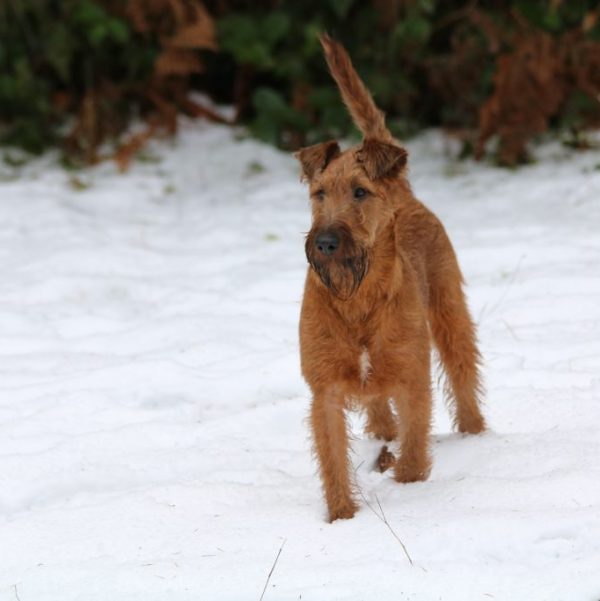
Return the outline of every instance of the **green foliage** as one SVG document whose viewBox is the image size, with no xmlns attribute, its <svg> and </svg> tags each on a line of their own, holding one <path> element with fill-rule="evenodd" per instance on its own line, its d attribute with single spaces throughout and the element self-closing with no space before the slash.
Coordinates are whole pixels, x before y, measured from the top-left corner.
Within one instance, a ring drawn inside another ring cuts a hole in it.
<svg viewBox="0 0 600 601">
<path fill-rule="evenodd" d="M 325 136 L 347 135 L 350 130 L 349 120 L 340 106 L 339 98 L 323 68 L 321 52 L 318 36 L 323 30 L 335 30 L 337 24 L 346 19 L 371 25 L 376 18 L 374 7 L 369 5 L 357 12 L 352 5 L 359 4 L 351 0 L 329 0 L 325 2 L 294 2 L 289 0 L 280 3 L 276 9 L 270 11 L 230 14 L 219 20 L 219 38 L 222 50 L 231 52 L 236 62 L 252 67 L 255 81 L 261 82 L 252 93 L 251 129 L 261 138 L 285 146 L 297 146 L 299 141 L 309 143 Z M 366 29 L 361 27 L 355 34 L 359 34 Z M 358 46 L 359 40 L 353 45 Z"/>
<path fill-rule="evenodd" d="M 436 0 L 423 0 L 406 3 L 400 12 L 389 2 L 392 14 L 388 15 L 380 7 L 383 3 L 346 0 L 305 1 L 283 0 L 273 8 L 265 8 L 264 3 L 222 15 L 217 23 L 221 50 L 230 55 L 238 67 L 251 74 L 249 103 L 244 98 L 232 99 L 239 103 L 254 133 L 261 138 L 284 147 L 295 147 L 302 143 L 312 143 L 324 138 L 352 135 L 353 128 L 324 65 L 318 37 L 321 32 L 328 31 L 341 40 L 348 49 L 356 66 L 378 102 L 391 116 L 391 126 L 404 134 L 438 119 L 439 113 L 433 98 L 424 102 L 420 92 L 427 77 L 425 64 L 431 51 L 435 18 L 447 13 Z M 213 65 L 215 75 L 223 72 L 221 58 L 217 57 Z"/>
<path fill-rule="evenodd" d="M 130 87 L 146 79 L 152 68 L 156 49 L 152 43 L 134 35 L 126 18 L 109 12 L 102 4 L 93 0 L 22 0 L 18 2 L 5 2 L 0 5 L 0 143 L 18 145 L 32 152 L 41 152 L 47 145 L 57 143 L 61 138 L 65 120 L 71 111 L 77 110 L 77 100 L 107 81 L 114 87 L 122 85 Z"/>
<path fill-rule="evenodd" d="M 218 31 L 222 53 L 213 64 L 213 74 L 222 73 L 223 54 L 229 55 L 238 69 L 234 80 L 246 93 L 223 99 L 234 102 L 256 136 L 287 149 L 329 138 L 352 135 L 353 128 L 323 61 L 318 35 L 325 30 L 343 42 L 379 106 L 387 113 L 389 126 L 395 134 L 404 137 L 425 126 L 438 125 L 476 130 L 480 108 L 492 92 L 498 56 L 511 50 L 514 33 L 544 31 L 557 36 L 576 28 L 581 29 L 584 19 L 593 19 L 598 4 L 592 1 L 554 2 L 515 0 L 508 3 L 482 3 L 478 6 L 465 0 L 411 0 L 401 3 L 383 0 L 360 2 L 356 0 L 282 0 L 278 2 L 232 3 L 220 17 Z M 596 100 L 578 94 L 559 117 L 561 126 L 586 123 Z M 600 30 L 595 21 L 586 33 L 587 39 L 596 39 Z M 465 149 L 472 148 L 474 139 L 465 139 Z"/>
<path fill-rule="evenodd" d="M 277 69 L 277 58 L 272 51 L 289 32 L 291 25 L 290 16 L 280 10 L 260 15 L 261 16 L 233 14 L 220 20 L 218 26 L 222 50 L 231 53 L 238 64 L 250 64 L 262 69 Z"/>
</svg>

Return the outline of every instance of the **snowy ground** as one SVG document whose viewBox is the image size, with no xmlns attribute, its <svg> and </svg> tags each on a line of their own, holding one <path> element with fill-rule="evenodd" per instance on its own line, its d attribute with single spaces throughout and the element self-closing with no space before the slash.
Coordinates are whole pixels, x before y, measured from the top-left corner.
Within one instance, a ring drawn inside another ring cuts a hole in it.
<svg viewBox="0 0 600 601">
<path fill-rule="evenodd" d="M 462 264 L 486 362 L 487 415 L 492 431 L 480 437 L 463 438 L 450 432 L 449 418 L 438 394 L 434 432 L 434 465 L 430 481 L 402 486 L 370 469 L 380 445 L 355 430 L 354 461 L 364 498 L 376 509 L 379 500 L 392 529 L 403 540 L 415 565 L 410 564 L 392 533 L 365 504 L 353 520 L 327 524 L 305 419 L 309 400 L 298 366 L 297 324 L 304 273 L 303 236 L 309 225 L 308 203 L 293 158 L 252 141 L 235 142 L 229 129 L 196 124 L 183 131 L 177 143 L 153 148 L 160 161 L 137 164 L 126 177 L 117 175 L 109 164 L 71 178 L 47 157 L 14 173 L 2 167 L 0 192 L 0 601 L 258 600 L 279 548 L 285 543 L 264 597 L 268 600 L 504 600 L 600 600 L 600 174 L 598 153 L 575 154 L 552 144 L 536 151 L 541 163 L 514 172 L 448 160 L 443 139 L 433 133 L 410 143 L 413 188 L 445 222 Z"/>
</svg>

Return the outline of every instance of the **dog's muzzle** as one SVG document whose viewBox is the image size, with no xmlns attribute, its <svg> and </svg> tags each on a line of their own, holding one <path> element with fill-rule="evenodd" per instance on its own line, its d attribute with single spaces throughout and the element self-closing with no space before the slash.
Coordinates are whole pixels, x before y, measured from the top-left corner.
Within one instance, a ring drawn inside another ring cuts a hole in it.
<svg viewBox="0 0 600 601">
<path fill-rule="evenodd" d="M 315 238 L 314 243 L 318 252 L 331 257 L 336 252 L 340 245 L 340 241 L 337 233 L 332 230 L 327 230 L 319 233 Z"/>
<path fill-rule="evenodd" d="M 357 291 L 368 270 L 369 262 L 369 255 L 367 250 L 356 243 L 349 229 L 342 225 L 325 228 L 313 227 L 307 237 L 305 247 L 307 259 L 311 267 L 319 277 L 321 281 L 333 295 L 342 300 L 347 300 Z"/>
</svg>

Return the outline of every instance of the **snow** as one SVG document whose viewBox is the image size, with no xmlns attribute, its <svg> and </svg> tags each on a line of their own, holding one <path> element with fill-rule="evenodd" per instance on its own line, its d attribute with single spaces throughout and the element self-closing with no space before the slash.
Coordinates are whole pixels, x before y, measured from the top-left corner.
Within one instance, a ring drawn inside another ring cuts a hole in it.
<svg viewBox="0 0 600 601">
<path fill-rule="evenodd" d="M 308 200 L 294 158 L 220 127 L 188 123 L 174 143 L 154 144 L 149 158 L 121 177 L 110 164 L 73 175 L 59 168 L 52 154 L 17 170 L 3 166 L 0 177 L 0 601 L 258 600 L 279 550 L 284 545 L 264 595 L 264 600 L 500 600 L 597 601 L 600 597 L 600 177 L 597 153 L 577 153 L 549 143 L 535 150 L 540 162 L 514 172 L 450 159 L 447 141 L 434 131 L 408 143 L 415 192 L 443 220 L 459 255 L 486 362 L 488 434 L 466 438 L 453 433 L 437 384 L 432 473 L 427 482 L 401 485 L 371 469 L 382 444 L 363 436 L 360 417 L 353 419 L 353 460 L 362 497 L 355 519 L 327 524 L 306 421 L 310 394 L 299 373 L 297 325 L 304 275 L 303 233 L 309 228 Z M 414 565 L 409 562 L 393 532 L 404 542 Z"/>
</svg>

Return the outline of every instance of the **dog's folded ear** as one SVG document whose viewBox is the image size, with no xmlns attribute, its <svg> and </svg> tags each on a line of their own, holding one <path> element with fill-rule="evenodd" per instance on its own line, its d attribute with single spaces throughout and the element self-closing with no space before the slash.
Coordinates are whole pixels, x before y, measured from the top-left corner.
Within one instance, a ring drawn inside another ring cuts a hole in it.
<svg viewBox="0 0 600 601">
<path fill-rule="evenodd" d="M 303 172 L 303 178 L 310 181 L 318 171 L 323 171 L 331 161 L 340 154 L 340 149 L 338 143 L 333 140 L 327 142 L 321 143 L 304 148 L 295 153 L 295 157 L 300 161 Z"/>
<path fill-rule="evenodd" d="M 387 177 L 392 177 L 398 175 L 407 163 L 408 153 L 404 148 L 389 143 L 366 138 L 356 154 L 356 159 L 362 166 L 370 179 L 375 180 Z"/>
</svg>

